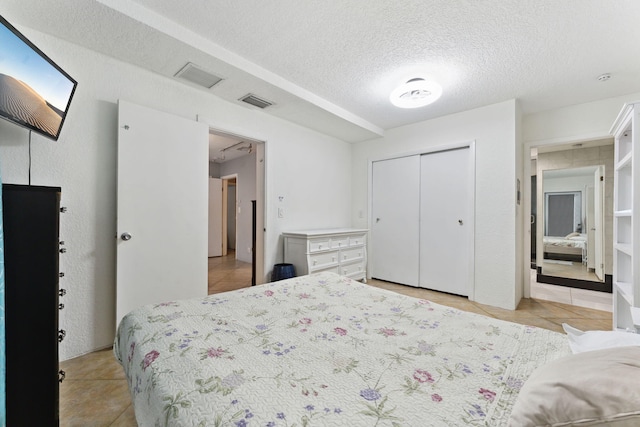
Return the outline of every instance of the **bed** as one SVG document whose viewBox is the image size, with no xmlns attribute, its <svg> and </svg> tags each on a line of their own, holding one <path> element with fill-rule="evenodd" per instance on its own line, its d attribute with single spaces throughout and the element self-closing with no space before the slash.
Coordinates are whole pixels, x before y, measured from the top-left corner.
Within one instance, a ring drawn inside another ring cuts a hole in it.
<svg viewBox="0 0 640 427">
<path fill-rule="evenodd" d="M 432 302 L 383 290 L 331 273 L 321 273 L 209 296 L 146 306 L 129 313 L 120 323 L 113 349 L 126 374 L 139 426 L 457 426 L 505 426 L 521 387 L 536 368 L 570 353 L 567 336 L 547 330 L 503 321 L 438 305 Z"/>
<path fill-rule="evenodd" d="M 550 236 L 543 236 L 544 252 L 545 258 L 550 259 L 568 260 L 586 263 L 587 255 L 587 234 L 572 233 L 564 237 Z"/>
</svg>

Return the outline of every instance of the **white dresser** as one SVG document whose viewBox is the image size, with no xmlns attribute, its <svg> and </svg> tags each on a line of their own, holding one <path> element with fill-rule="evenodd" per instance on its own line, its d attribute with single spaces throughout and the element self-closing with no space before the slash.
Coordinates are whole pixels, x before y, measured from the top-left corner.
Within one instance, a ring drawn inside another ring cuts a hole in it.
<svg viewBox="0 0 640 427">
<path fill-rule="evenodd" d="M 284 241 L 284 262 L 294 265 L 298 276 L 325 271 L 329 271 L 358 280 L 366 281 L 366 268 L 367 258 L 366 247 L 367 229 L 353 229 L 345 228 L 343 229 L 330 229 L 308 230 L 283 233 Z"/>
</svg>

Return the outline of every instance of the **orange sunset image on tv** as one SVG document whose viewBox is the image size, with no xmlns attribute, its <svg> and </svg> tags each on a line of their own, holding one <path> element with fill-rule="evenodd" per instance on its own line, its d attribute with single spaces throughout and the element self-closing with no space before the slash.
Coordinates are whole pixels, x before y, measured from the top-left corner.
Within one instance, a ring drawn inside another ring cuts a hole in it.
<svg viewBox="0 0 640 427">
<path fill-rule="evenodd" d="M 36 127 L 49 134 L 56 135 L 60 126 L 63 112 L 49 104 L 45 99 L 27 84 L 10 76 L 4 74 L 0 74 L 0 110 L 6 111 L 9 114 L 17 121 Z"/>
</svg>

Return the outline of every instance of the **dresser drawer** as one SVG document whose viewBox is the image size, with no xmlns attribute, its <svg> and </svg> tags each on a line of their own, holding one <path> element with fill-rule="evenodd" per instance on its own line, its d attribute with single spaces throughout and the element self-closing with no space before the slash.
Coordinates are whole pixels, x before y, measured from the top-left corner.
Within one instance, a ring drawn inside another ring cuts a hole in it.
<svg viewBox="0 0 640 427">
<path fill-rule="evenodd" d="M 357 246 L 364 245 L 365 243 L 365 236 L 363 235 L 361 236 L 353 236 L 349 238 L 349 245 L 352 246 Z"/>
<path fill-rule="evenodd" d="M 348 277 L 361 276 L 365 273 L 364 263 L 360 262 L 355 263 L 346 265 L 341 265 L 341 274 Z"/>
<path fill-rule="evenodd" d="M 346 238 L 335 238 L 331 240 L 331 248 L 335 249 L 347 247 L 350 245 L 350 241 L 348 237 L 344 237 Z"/>
<path fill-rule="evenodd" d="M 308 241 L 309 248 L 309 252 L 315 252 L 327 250 L 331 248 L 330 241 L 330 239 L 313 239 Z"/>
<path fill-rule="evenodd" d="M 310 270 L 314 271 L 328 267 L 333 265 L 337 265 L 339 261 L 339 251 L 331 251 L 329 252 L 323 252 L 309 255 L 309 264 Z"/>
<path fill-rule="evenodd" d="M 365 247 L 355 247 L 357 248 L 345 249 L 341 251 L 341 262 L 345 263 L 351 261 L 363 259 Z"/>
</svg>

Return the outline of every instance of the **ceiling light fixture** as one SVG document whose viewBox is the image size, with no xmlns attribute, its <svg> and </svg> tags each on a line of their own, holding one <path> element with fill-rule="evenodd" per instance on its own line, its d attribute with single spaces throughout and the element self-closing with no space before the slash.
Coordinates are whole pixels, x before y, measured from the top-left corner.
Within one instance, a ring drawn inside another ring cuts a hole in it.
<svg viewBox="0 0 640 427">
<path fill-rule="evenodd" d="M 390 96 L 390 100 L 393 105 L 402 108 L 416 108 L 428 105 L 439 99 L 442 94 L 442 87 L 435 82 L 427 81 L 421 78 L 412 78 L 404 84 L 393 90 Z"/>
</svg>

